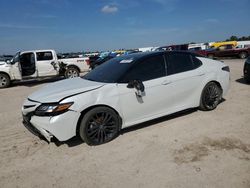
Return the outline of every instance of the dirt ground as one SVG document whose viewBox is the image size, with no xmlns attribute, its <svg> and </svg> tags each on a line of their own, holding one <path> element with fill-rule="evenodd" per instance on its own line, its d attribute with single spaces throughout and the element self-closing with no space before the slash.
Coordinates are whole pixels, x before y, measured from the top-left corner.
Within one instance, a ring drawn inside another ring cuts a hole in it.
<svg viewBox="0 0 250 188">
<path fill-rule="evenodd" d="M 93 188 L 128 187 L 172 187 L 199 188 L 203 187 L 236 188 L 250 188 L 250 85 L 245 84 L 242 78 L 243 60 L 232 59 L 223 61 L 231 67 L 231 88 L 224 102 L 220 104 L 216 110 L 208 112 L 193 110 L 162 118 L 123 130 L 122 134 L 110 143 L 95 147 L 90 147 L 76 138 L 64 143 L 53 143 L 49 144 L 33 135 L 22 125 L 21 106 L 25 97 L 47 83 L 30 82 L 16 85 L 10 88 L 0 90 L 0 187 L 82 187 Z"/>
</svg>

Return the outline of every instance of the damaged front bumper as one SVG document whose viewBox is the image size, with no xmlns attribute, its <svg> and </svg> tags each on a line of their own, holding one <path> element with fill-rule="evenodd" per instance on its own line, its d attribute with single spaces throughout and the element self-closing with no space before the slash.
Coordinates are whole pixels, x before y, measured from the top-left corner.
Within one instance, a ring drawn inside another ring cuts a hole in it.
<svg viewBox="0 0 250 188">
<path fill-rule="evenodd" d="M 41 137 L 46 139 L 49 142 L 51 142 L 51 140 L 53 136 L 53 135 L 44 129 L 36 127 L 30 123 L 31 115 L 30 117 L 28 113 L 27 115 L 23 115 L 23 123 L 26 128 L 33 134 L 41 138 Z"/>
<path fill-rule="evenodd" d="M 71 110 L 68 111 L 62 114 L 54 116 L 38 116 L 34 113 L 36 109 L 41 103 L 36 101 L 34 101 L 27 99 L 24 103 L 23 108 L 22 106 L 23 123 L 27 129 L 35 135 L 44 138 L 49 142 L 50 142 L 53 137 L 60 141 L 64 141 L 68 140 L 73 137 L 76 136 L 76 132 L 78 120 L 80 118 L 81 114 L 81 113 Z"/>
</svg>

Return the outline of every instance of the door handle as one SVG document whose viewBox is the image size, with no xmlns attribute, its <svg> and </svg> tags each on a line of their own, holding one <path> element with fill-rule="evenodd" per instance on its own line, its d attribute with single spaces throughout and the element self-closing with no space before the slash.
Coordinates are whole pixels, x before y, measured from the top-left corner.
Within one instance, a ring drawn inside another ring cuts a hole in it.
<svg viewBox="0 0 250 188">
<path fill-rule="evenodd" d="M 164 80 L 162 83 L 162 85 L 167 85 L 171 83 L 173 83 L 169 80 Z"/>
<path fill-rule="evenodd" d="M 202 76 L 206 74 L 204 73 L 198 73 L 197 77 L 198 76 Z"/>
</svg>

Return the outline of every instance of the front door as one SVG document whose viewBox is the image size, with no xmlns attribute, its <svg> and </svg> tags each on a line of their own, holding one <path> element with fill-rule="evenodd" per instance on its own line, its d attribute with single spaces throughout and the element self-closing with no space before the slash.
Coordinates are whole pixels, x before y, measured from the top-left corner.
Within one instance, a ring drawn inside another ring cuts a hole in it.
<svg viewBox="0 0 250 188">
<path fill-rule="evenodd" d="M 25 52 L 20 54 L 20 64 L 22 76 L 24 78 L 33 78 L 37 77 L 37 73 L 35 61 L 35 54 L 32 52 Z"/>
<path fill-rule="evenodd" d="M 15 80 L 21 80 L 22 78 L 22 70 L 20 64 L 20 52 L 18 52 L 11 61 L 11 74 L 13 75 Z"/>
<path fill-rule="evenodd" d="M 121 110 L 123 115 L 124 123 L 124 127 L 141 122 L 142 120 L 146 120 L 158 115 L 162 113 L 166 110 L 166 105 L 167 103 L 166 98 L 168 89 L 166 79 L 166 67 L 163 55 L 155 55 L 151 57 L 136 63 L 128 73 L 124 77 L 121 82 L 121 83 L 117 84 L 118 89 L 120 98 L 120 102 Z M 133 88 L 127 88 L 127 83 L 132 80 L 139 80 L 143 81 L 145 89 L 141 96 L 139 96 L 134 92 L 137 91 Z"/>
</svg>

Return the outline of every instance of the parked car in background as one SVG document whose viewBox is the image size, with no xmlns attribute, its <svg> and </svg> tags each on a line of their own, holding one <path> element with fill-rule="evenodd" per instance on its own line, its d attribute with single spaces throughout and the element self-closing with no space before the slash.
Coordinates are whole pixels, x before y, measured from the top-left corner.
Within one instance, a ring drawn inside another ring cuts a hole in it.
<svg viewBox="0 0 250 188">
<path fill-rule="evenodd" d="M 0 56 L 0 61 L 4 61 L 5 62 L 9 61 L 14 57 L 11 55 L 4 55 Z"/>
<path fill-rule="evenodd" d="M 18 52 L 12 60 L 8 62 L 0 63 L 0 88 L 4 88 L 9 86 L 12 81 L 20 81 L 29 79 L 33 79 L 45 77 L 65 76 L 66 78 L 70 78 L 79 76 L 80 72 L 88 71 L 89 69 L 86 58 L 78 58 L 62 59 L 58 60 L 56 52 L 53 50 L 35 50 L 29 51 Z"/>
<path fill-rule="evenodd" d="M 188 52 L 162 51 L 160 52 L 154 52 L 136 53 L 117 57 L 110 60 L 91 71 L 83 77 L 65 80 L 50 84 L 28 96 L 23 105 L 22 110 L 24 124 L 27 128 L 50 141 L 52 137 L 56 137 L 60 141 L 65 141 L 77 135 L 86 143 L 90 145 L 99 145 L 110 141 L 119 135 L 121 129 L 127 127 L 186 109 L 198 107 L 202 110 L 208 111 L 215 109 L 220 102 L 223 96 L 227 94 L 229 87 L 229 67 L 225 64 L 221 62 L 198 56 Z"/>
<path fill-rule="evenodd" d="M 210 48 L 217 48 L 221 46 L 230 45 L 235 46 L 233 47 L 237 46 L 237 41 L 227 41 L 223 42 L 215 42 L 211 44 L 210 42 Z"/>
<path fill-rule="evenodd" d="M 181 44 L 179 45 L 174 45 L 162 46 L 155 49 L 155 51 L 174 51 L 172 50 L 179 51 L 187 51 L 188 49 L 188 44 Z"/>
<path fill-rule="evenodd" d="M 192 44 L 188 44 L 188 50 L 190 51 L 205 50 L 209 48 L 209 44 L 207 43 L 190 43 Z"/>
<path fill-rule="evenodd" d="M 250 83 L 250 55 L 245 62 L 243 71 L 244 75 L 244 78 L 247 83 Z"/>
<path fill-rule="evenodd" d="M 226 45 L 221 45 L 220 47 L 216 48 L 212 48 L 205 50 L 195 51 L 195 53 L 205 56 L 206 56 L 212 59 L 214 58 L 227 57 L 238 57 L 242 59 L 243 59 L 249 56 L 250 52 L 250 48 L 236 48 L 235 46 L 228 44 Z"/>
<path fill-rule="evenodd" d="M 237 44 L 236 48 L 250 48 L 250 41 L 238 41 Z"/>
<path fill-rule="evenodd" d="M 98 58 L 94 61 L 90 61 L 90 68 L 93 69 L 109 60 L 117 56 L 117 54 L 113 52 L 114 53 L 110 52 L 103 52 L 105 53 L 101 53 L 99 57 L 100 58 Z"/>
</svg>

